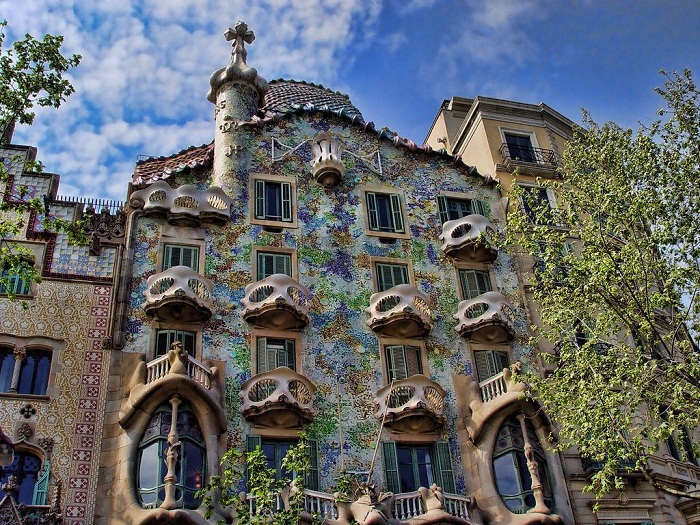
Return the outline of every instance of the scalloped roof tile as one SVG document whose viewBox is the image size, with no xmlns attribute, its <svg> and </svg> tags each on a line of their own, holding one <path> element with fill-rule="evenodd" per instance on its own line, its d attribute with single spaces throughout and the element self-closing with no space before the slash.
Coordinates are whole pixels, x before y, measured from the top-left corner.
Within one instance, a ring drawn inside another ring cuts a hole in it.
<svg viewBox="0 0 700 525">
<path fill-rule="evenodd" d="M 299 108 L 312 107 L 318 110 L 323 110 L 340 114 L 341 113 L 350 118 L 356 117 L 360 120 L 364 120 L 360 111 L 352 103 L 348 95 L 326 88 L 322 85 L 300 81 L 279 79 L 269 82 L 270 88 L 264 98 L 264 103 L 259 113 L 263 115 L 275 114 L 282 115 Z"/>
</svg>

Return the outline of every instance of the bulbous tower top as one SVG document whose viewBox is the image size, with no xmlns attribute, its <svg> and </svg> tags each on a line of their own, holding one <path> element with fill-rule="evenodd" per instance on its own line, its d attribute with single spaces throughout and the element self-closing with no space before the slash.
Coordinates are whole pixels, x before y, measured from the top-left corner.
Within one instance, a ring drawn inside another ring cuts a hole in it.
<svg viewBox="0 0 700 525">
<path fill-rule="evenodd" d="M 258 93 L 257 102 L 254 112 L 262 101 L 269 88 L 267 81 L 259 75 L 256 69 L 249 66 L 246 62 L 247 56 L 246 43 L 250 44 L 256 39 L 253 31 L 249 30 L 246 22 L 238 21 L 233 28 L 229 28 L 224 34 L 227 41 L 232 41 L 231 61 L 229 65 L 214 72 L 210 78 L 210 88 L 207 94 L 207 99 L 216 105 L 219 92 L 223 90 L 228 90 L 237 86 L 246 85 Z"/>
</svg>

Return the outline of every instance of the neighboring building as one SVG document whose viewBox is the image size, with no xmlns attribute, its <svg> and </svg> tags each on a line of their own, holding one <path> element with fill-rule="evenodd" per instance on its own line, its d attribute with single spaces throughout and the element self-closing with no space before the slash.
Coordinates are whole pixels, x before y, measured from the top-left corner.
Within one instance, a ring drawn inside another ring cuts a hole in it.
<svg viewBox="0 0 700 525">
<path fill-rule="evenodd" d="M 508 196 L 514 183 L 529 188 L 535 198 L 553 209 L 557 206 L 556 197 L 551 189 L 542 186 L 542 181 L 556 177 L 561 155 L 573 132 L 574 123 L 545 104 L 536 105 L 482 97 L 471 99 L 455 97 L 442 103 L 424 143 L 434 149 L 444 149 L 446 153 L 466 159 L 483 175 L 499 183 L 503 191 L 505 213 L 522 206 L 533 222 L 540 220 L 522 199 L 515 201 Z M 697 502 L 670 495 L 655 489 L 638 474 L 624 474 L 625 487 L 600 501 L 597 515 L 592 513 L 593 497 L 581 491 L 601 465 L 581 458 L 573 449 L 563 455 L 567 487 L 579 523 L 700 523 Z M 648 459 L 649 473 L 670 486 L 687 489 L 700 482 L 700 470 L 690 442 L 679 443 L 670 439 L 658 454 Z M 531 284 L 535 282 L 536 258 L 530 254 L 516 259 L 529 322 L 534 325 L 541 324 L 531 292 Z M 539 351 L 554 351 L 546 342 L 542 342 Z M 567 249 L 575 249 L 576 239 L 567 240 Z M 552 365 L 540 362 L 543 373 Z"/>
<path fill-rule="evenodd" d="M 551 109 L 489 99 L 464 100 L 442 109 L 424 148 L 368 123 L 346 96 L 314 84 L 281 80 L 268 83 L 246 64 L 246 45 L 254 37 L 241 22 L 225 34 L 234 43 L 230 65 L 212 74 L 209 100 L 214 104 L 215 136 L 213 143 L 137 162 L 124 212 L 96 214 L 82 203 L 56 201 L 57 177 L 25 173 L 17 164 L 3 195 L 10 200 L 18 183 L 49 199 L 51 213 L 67 218 L 84 211 L 90 247 L 69 246 L 62 235 L 44 233 L 36 217 L 29 217 L 26 236 L 12 241 L 35 247 L 44 281 L 22 294 L 30 308 L 0 298 L 0 379 L 10 386 L 0 396 L 3 431 L 15 442 L 19 458 L 32 454 L 35 473 L 24 476 L 37 512 L 60 514 L 67 525 L 99 524 L 208 523 L 195 493 L 218 468 L 222 454 L 231 447 L 243 450 L 260 445 L 272 466 L 281 471 L 280 459 L 305 428 L 310 439 L 313 471 L 308 478 L 307 508 L 340 525 L 352 519 L 360 523 L 540 524 L 682 522 L 681 514 L 660 495 L 645 492 L 604 501 L 597 520 L 581 490 L 587 475 L 576 455 L 557 455 L 545 446 L 551 429 L 548 417 L 521 396 L 527 385 L 514 383 L 509 368 L 526 359 L 530 349 L 524 345 L 533 316 L 523 263 L 495 249 L 490 235 L 505 222 L 506 207 L 493 179 L 505 180 L 514 162 L 536 175 L 551 174 L 572 124 Z M 376 449 L 379 455 L 370 481 L 395 498 L 338 507 L 331 493 L 336 477 L 345 471 L 366 478 Z M 45 391 L 13 391 L 20 347 L 52 354 Z M 24 147 L 5 147 L 29 155 L 34 151 Z M 40 473 L 49 473 L 47 484 L 38 484 Z"/>
</svg>

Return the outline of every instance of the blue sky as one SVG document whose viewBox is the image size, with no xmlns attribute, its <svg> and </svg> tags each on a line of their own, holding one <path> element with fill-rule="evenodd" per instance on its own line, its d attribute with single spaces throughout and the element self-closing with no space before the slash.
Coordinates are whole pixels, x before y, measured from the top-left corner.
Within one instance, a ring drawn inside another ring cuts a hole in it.
<svg viewBox="0 0 700 525">
<path fill-rule="evenodd" d="M 547 104 L 574 121 L 580 121 L 580 108 L 587 108 L 599 122 L 613 120 L 629 128 L 652 120 L 661 102 L 652 89 L 663 82 L 658 70 L 692 69 L 700 79 L 700 0 L 127 0 L 0 0 L 0 13 L 9 20 L 8 43 L 27 31 L 37 37 L 46 33 L 65 35 L 64 51 L 83 54 L 83 64 L 70 75 L 77 91 L 59 111 L 39 111 L 34 126 L 18 128 L 13 142 L 37 146 L 47 171 L 61 174 L 61 194 L 124 199 L 137 155 L 169 155 L 187 147 L 211 142 L 214 134 L 213 107 L 205 98 L 210 74 L 229 62 L 230 45 L 221 35 L 238 20 L 245 20 L 258 38 L 249 48 L 248 62 L 266 79 L 287 78 L 311 81 L 347 93 L 366 119 L 421 144 L 443 99 L 478 95 Z"/>
</svg>

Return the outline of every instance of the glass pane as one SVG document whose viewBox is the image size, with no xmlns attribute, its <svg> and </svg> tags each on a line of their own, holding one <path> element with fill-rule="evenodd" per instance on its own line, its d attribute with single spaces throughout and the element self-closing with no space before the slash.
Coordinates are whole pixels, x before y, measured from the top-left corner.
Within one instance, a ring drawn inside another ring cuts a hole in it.
<svg viewBox="0 0 700 525">
<path fill-rule="evenodd" d="M 6 392 L 10 390 L 15 360 L 13 351 L 10 349 L 2 349 L 0 352 L 0 392 Z"/>
<path fill-rule="evenodd" d="M 394 231 L 390 199 L 388 195 L 376 194 L 377 212 L 379 223 L 379 229 L 382 231 Z"/>
<path fill-rule="evenodd" d="M 281 205 L 281 185 L 277 183 L 265 182 L 265 191 L 266 219 L 277 220 L 281 220 L 282 216 Z"/>
<path fill-rule="evenodd" d="M 426 488 L 431 486 L 433 482 L 431 457 L 430 454 L 430 448 L 426 447 L 418 447 L 414 449 L 416 458 L 418 475 L 418 485 Z"/>
<path fill-rule="evenodd" d="M 397 446 L 397 457 L 399 476 L 400 480 L 401 492 L 409 492 L 417 490 L 418 486 L 414 477 L 412 452 L 411 447 L 403 447 Z"/>
<path fill-rule="evenodd" d="M 514 459 L 512 453 L 509 453 L 494 460 L 494 473 L 498 490 L 501 496 L 516 495 L 520 493 L 520 486 L 517 472 L 514 463 Z"/>
<path fill-rule="evenodd" d="M 162 458 L 160 456 L 161 445 L 166 441 L 159 440 L 142 449 L 139 461 L 139 489 L 152 489 L 157 487 L 162 480 L 160 479 Z"/>
</svg>

